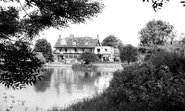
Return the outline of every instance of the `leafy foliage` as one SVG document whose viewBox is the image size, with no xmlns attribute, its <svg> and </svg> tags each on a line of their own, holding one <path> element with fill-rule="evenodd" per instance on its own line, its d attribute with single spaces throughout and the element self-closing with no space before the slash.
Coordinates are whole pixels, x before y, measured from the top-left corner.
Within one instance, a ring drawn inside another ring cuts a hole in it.
<svg viewBox="0 0 185 111">
<path fill-rule="evenodd" d="M 143 46 L 164 45 L 165 42 L 169 39 L 171 38 L 169 37 L 173 30 L 173 25 L 171 25 L 167 22 L 160 20 L 151 20 L 153 21 L 149 21 L 144 28 L 143 28 L 139 31 L 140 37 L 139 36 L 140 41 L 140 45 Z"/>
<path fill-rule="evenodd" d="M 119 107 L 119 105 L 124 103 L 128 106 L 132 106 L 130 110 L 142 110 L 149 111 L 147 110 L 154 111 L 171 111 L 178 110 L 180 111 L 185 110 L 185 102 L 184 104 L 185 96 L 185 78 L 184 73 L 185 57 L 180 56 L 176 54 L 161 51 L 156 53 L 155 53 L 147 64 L 137 65 L 130 66 L 123 71 L 114 73 L 114 77 L 110 84 L 110 86 L 107 91 L 109 100 L 110 103 L 114 105 L 118 107 Z"/>
<path fill-rule="evenodd" d="M 114 76 L 111 82 L 109 87 L 101 94 L 95 97 L 72 104 L 71 106 L 60 110 L 65 111 L 71 110 L 84 111 L 89 110 L 95 111 L 93 110 L 100 111 L 178 111 L 185 111 L 185 80 L 184 71 L 185 73 L 184 65 L 185 57 L 177 54 L 177 53 L 166 52 L 162 50 L 157 50 L 153 52 L 152 56 L 147 63 L 141 64 L 142 65 L 137 64 L 131 65 L 126 67 L 125 70 L 119 71 L 114 72 Z M 60 109 L 54 109 L 58 111 Z M 183 61 L 181 62 L 178 64 L 179 61 Z"/>
<path fill-rule="evenodd" d="M 152 6 L 155 12 L 157 12 L 157 10 L 161 9 L 165 2 L 166 3 L 170 1 L 171 0 L 150 0 L 152 3 L 153 5 Z M 146 0 L 148 2 L 150 1 L 148 0 Z M 145 0 L 143 0 L 144 3 L 145 1 Z"/>
<path fill-rule="evenodd" d="M 120 52 L 120 58 L 122 62 L 125 61 L 127 61 L 127 63 L 133 62 L 137 60 L 137 55 L 138 55 L 137 51 L 138 53 L 137 48 L 133 47 L 135 46 L 129 45 L 127 45 L 123 47 Z"/>
<path fill-rule="evenodd" d="M 45 62 L 46 64 L 46 60 L 42 53 L 38 52 L 37 51 L 36 56 L 40 61 L 40 62 L 44 64 Z"/>
<path fill-rule="evenodd" d="M 16 41 L 13 45 L 12 43 L 1 44 L 0 56 L 1 60 L 0 69 L 0 83 L 4 84 L 5 86 L 10 87 L 10 86 L 15 89 L 21 88 L 25 87 L 26 84 L 35 84 L 37 80 L 41 79 L 40 75 L 39 77 L 38 75 L 41 70 L 40 69 L 42 66 L 42 62 L 37 58 L 35 53 L 31 51 L 31 48 L 29 48 L 28 44 L 25 43 L 20 41 Z"/>
<path fill-rule="evenodd" d="M 185 72 L 185 69 L 182 67 L 185 67 L 185 60 L 184 56 L 181 56 L 181 55 L 177 53 L 173 53 L 161 50 L 162 51 L 155 51 L 153 55 L 151 56 L 150 61 L 156 68 L 158 68 L 163 65 L 165 66 L 169 66 L 168 67 L 172 73 L 179 73 L 177 72 L 181 71 Z"/>
<path fill-rule="evenodd" d="M 39 60 L 38 53 L 32 52 L 29 46 L 36 35 L 38 35 L 40 31 L 43 31 L 44 29 L 52 27 L 57 29 L 67 27 L 69 26 L 69 23 L 85 23 L 86 19 L 93 19 L 91 18 L 98 15 L 101 11 L 104 6 L 100 2 L 96 1 L 86 0 L 2 0 L 0 3 L 5 4 L 0 6 L 0 58 L 1 62 L 0 67 L 0 83 L 4 84 L 9 87 L 11 86 L 16 89 L 17 88 L 21 88 L 25 86 L 25 84 L 32 84 L 36 82 L 36 80 L 41 78 L 37 74 L 41 71 L 40 69 L 43 63 Z M 52 57 L 43 54 L 47 60 Z M 9 3 L 12 2 L 17 5 L 10 6 Z"/>
<path fill-rule="evenodd" d="M 51 45 L 46 39 L 38 39 L 36 42 L 34 49 L 35 52 L 41 52 L 48 63 L 48 61 L 53 61 L 53 57 Z"/>
<path fill-rule="evenodd" d="M 30 37 L 33 37 L 46 28 L 52 27 L 57 28 L 63 27 L 67 27 L 69 26 L 69 22 L 74 23 L 85 23 L 86 19 L 90 19 L 100 13 L 102 8 L 105 7 L 100 2 L 87 0 L 40 0 L 42 1 L 34 0 L 26 0 L 22 1 L 18 0 L 5 0 L 7 1 L 3 3 L 16 2 L 20 4 L 20 6 L 18 7 L 11 7 L 7 8 L 1 6 L 0 8 L 1 10 L 0 15 L 3 15 L 2 19 L 9 17 L 11 17 L 9 19 L 2 21 L 4 23 L 1 25 L 5 25 L 7 26 L 11 24 L 8 23 L 13 23 L 12 26 L 13 25 L 12 29 L 18 29 L 25 34 Z M 23 12 L 24 10 L 25 14 L 23 18 L 19 18 L 18 13 L 22 11 Z"/>
<path fill-rule="evenodd" d="M 123 45 L 122 41 L 113 35 L 110 35 L 104 39 L 101 44 L 103 45 L 101 46 L 105 46 L 118 47 L 116 48 L 120 49 L 124 46 Z"/>
<path fill-rule="evenodd" d="M 81 60 L 82 60 L 84 64 L 88 64 L 92 62 L 98 61 L 98 58 L 96 54 L 92 52 L 85 52 L 81 54 L 79 58 Z"/>
</svg>

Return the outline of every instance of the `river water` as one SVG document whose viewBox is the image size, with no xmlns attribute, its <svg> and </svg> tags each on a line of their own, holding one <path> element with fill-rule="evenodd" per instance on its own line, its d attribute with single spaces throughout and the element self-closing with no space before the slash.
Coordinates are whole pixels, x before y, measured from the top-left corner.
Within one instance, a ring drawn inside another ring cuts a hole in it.
<svg viewBox="0 0 185 111">
<path fill-rule="evenodd" d="M 0 111 L 5 111 L 6 109 L 10 109 L 10 111 L 45 111 L 46 109 L 50 109 L 56 106 L 60 108 L 61 107 L 66 107 L 71 104 L 81 100 L 87 97 L 91 97 L 97 93 L 101 93 L 103 90 L 109 86 L 109 82 L 112 78 L 113 76 L 113 72 L 109 71 L 93 72 L 73 71 L 70 67 L 68 68 L 48 68 L 46 72 L 42 73 L 46 78 L 36 83 L 36 85 L 32 86 L 27 86 L 26 88 L 19 90 L 14 90 L 10 88 L 9 89 L 0 84 Z"/>
</svg>

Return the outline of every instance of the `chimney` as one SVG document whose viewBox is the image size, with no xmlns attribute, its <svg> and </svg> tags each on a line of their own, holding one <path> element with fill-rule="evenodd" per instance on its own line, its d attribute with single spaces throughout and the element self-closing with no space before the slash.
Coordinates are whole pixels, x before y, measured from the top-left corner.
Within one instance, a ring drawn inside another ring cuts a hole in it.
<svg viewBox="0 0 185 111">
<path fill-rule="evenodd" d="M 97 38 L 99 41 L 99 34 L 97 34 Z"/>
<path fill-rule="evenodd" d="M 74 34 L 70 34 L 69 36 L 70 38 L 74 38 Z"/>
<path fill-rule="evenodd" d="M 59 35 L 59 39 L 61 39 L 61 35 Z"/>
</svg>

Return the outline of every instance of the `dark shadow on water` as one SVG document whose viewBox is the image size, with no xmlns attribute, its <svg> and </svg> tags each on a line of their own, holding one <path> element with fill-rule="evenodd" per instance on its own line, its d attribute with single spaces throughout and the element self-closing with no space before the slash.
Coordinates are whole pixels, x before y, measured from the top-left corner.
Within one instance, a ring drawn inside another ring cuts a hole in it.
<svg viewBox="0 0 185 111">
<path fill-rule="evenodd" d="M 46 73 L 45 71 L 43 75 L 45 77 L 40 81 L 37 82 L 34 86 L 34 90 L 37 92 L 45 92 L 47 88 L 51 87 L 50 86 L 51 76 L 53 72 L 53 70 L 51 67 L 50 69 L 46 69 Z"/>
</svg>

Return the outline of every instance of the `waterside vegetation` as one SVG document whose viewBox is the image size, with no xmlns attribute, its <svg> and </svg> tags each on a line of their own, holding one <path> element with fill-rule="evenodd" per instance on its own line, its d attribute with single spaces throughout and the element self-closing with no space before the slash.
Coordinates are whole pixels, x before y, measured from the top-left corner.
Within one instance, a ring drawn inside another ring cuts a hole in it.
<svg viewBox="0 0 185 111">
<path fill-rule="evenodd" d="M 178 111 L 184 111 L 185 109 L 185 63 L 185 54 L 184 45 L 178 45 L 175 43 L 183 43 L 183 39 L 179 41 L 174 42 L 174 36 L 170 34 L 173 32 L 173 26 L 169 25 L 169 23 L 164 22 L 160 20 L 157 21 L 153 20 L 148 22 L 145 28 L 142 29 L 140 33 L 140 46 L 145 48 L 144 53 L 138 50 L 138 55 L 145 55 L 143 61 L 133 63 L 129 65 L 124 67 L 124 70 L 114 72 L 113 77 L 111 81 L 109 86 L 103 93 L 99 94 L 92 98 L 83 99 L 82 101 L 75 103 L 66 108 L 60 109 L 56 108 L 51 111 Z M 169 48 L 169 44 L 174 48 Z M 151 32 L 148 37 L 148 32 Z M 152 32 L 156 30 L 153 34 Z M 163 28 L 164 30 L 160 29 Z"/>
<path fill-rule="evenodd" d="M 172 111 L 176 110 L 181 111 L 185 110 L 185 102 L 184 104 L 185 98 L 185 77 L 184 75 L 185 71 L 183 67 L 185 67 L 185 57 L 179 55 L 175 53 L 170 53 L 162 50 L 154 52 L 152 56 L 151 54 L 150 60 L 142 64 L 134 64 L 125 68 L 125 70 L 119 71 L 114 72 L 114 76 L 111 82 L 109 87 L 102 93 L 92 98 L 88 98 L 74 104 L 68 107 L 63 109 L 59 109 L 55 108 L 56 109 L 52 111 L 137 111 Z"/>
</svg>

